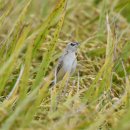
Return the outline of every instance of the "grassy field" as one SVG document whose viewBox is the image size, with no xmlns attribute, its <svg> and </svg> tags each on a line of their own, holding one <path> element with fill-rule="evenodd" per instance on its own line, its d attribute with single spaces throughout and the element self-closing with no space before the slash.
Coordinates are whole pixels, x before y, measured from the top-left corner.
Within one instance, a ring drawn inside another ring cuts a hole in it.
<svg viewBox="0 0 130 130">
<path fill-rule="evenodd" d="M 130 0 L 0 0 L 0 130 L 80 130 L 130 130 Z M 70 78 L 66 92 L 64 95 L 63 91 L 66 84 L 67 74 L 61 82 L 57 83 L 54 89 L 50 89 L 49 85 L 54 76 L 54 69 L 58 59 L 66 45 L 69 41 L 74 41 L 81 42 L 77 52 L 78 64 L 75 74 Z"/>
</svg>

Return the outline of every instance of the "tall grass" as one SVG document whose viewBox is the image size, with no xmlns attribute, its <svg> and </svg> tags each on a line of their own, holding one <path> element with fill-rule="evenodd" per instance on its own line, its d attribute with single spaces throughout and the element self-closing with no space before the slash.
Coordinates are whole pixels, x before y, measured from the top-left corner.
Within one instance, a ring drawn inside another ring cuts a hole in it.
<svg viewBox="0 0 130 130">
<path fill-rule="evenodd" d="M 130 129 L 130 97 L 130 62 L 129 58 L 130 54 L 129 33 L 130 35 L 129 16 L 126 12 L 130 11 L 130 2 L 127 0 L 116 0 L 113 2 L 106 0 L 60 0 L 56 1 L 40 0 L 39 1 L 33 0 L 11 0 L 1 0 L 0 3 L 0 130 L 7 130 L 28 129 L 32 130 L 36 129 L 55 130 L 107 130 L 126 130 Z M 66 74 L 62 81 L 56 84 L 54 88 L 49 88 L 49 85 L 54 76 L 53 72 L 58 58 L 66 45 L 68 41 L 80 41 L 80 46 L 78 50 L 78 65 L 75 74 L 70 78 L 66 92 L 64 92 L 66 85 L 66 80 L 69 74 Z"/>
</svg>

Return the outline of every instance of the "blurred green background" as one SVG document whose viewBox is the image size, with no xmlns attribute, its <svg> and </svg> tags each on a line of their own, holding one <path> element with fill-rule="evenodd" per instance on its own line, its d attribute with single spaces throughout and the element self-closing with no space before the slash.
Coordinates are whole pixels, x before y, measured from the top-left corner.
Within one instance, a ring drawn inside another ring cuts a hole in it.
<svg viewBox="0 0 130 130">
<path fill-rule="evenodd" d="M 0 129 L 4 130 L 66 130 L 130 130 L 130 47 L 130 0 L 49 0 L 0 0 L 0 116 Z M 64 95 L 63 91 L 66 84 L 67 74 L 61 82 L 57 83 L 53 89 L 48 88 L 50 83 L 54 77 L 54 69 L 60 56 L 69 41 L 77 41 L 81 43 L 77 53 L 78 63 L 77 69 L 74 75 L 69 80 L 67 90 Z"/>
</svg>

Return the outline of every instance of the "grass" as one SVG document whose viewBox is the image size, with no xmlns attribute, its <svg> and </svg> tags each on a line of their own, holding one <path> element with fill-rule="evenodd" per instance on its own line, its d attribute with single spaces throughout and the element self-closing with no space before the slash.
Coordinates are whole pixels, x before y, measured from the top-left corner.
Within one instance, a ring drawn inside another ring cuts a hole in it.
<svg viewBox="0 0 130 130">
<path fill-rule="evenodd" d="M 130 19 L 129 15 L 130 7 L 130 1 L 126 0 L 122 1 L 118 0 L 113 1 L 107 0 L 49 0 L 40 1 L 34 0 L 0 0 L 0 116 L 0 130 L 15 130 L 19 129 L 24 130 L 28 129 L 33 130 L 37 129 L 40 130 L 108 130 L 126 130 L 130 129 L 130 47 L 130 30 Z M 63 92 L 68 74 L 66 74 L 62 81 L 55 86 L 53 90 L 48 88 L 54 75 L 54 68 L 61 53 L 69 41 L 76 41 L 80 42 L 80 46 L 78 49 L 78 65 L 75 74 L 70 78 L 66 93 Z"/>
</svg>

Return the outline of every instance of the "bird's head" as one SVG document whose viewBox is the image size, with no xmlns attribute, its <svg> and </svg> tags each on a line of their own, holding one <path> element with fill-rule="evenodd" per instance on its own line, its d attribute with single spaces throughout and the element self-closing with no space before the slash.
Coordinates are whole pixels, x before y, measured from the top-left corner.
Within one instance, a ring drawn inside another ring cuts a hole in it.
<svg viewBox="0 0 130 130">
<path fill-rule="evenodd" d="M 71 42 L 67 44 L 66 50 L 70 52 L 76 52 L 77 50 L 78 45 L 79 47 L 79 43 L 77 42 Z"/>
</svg>

